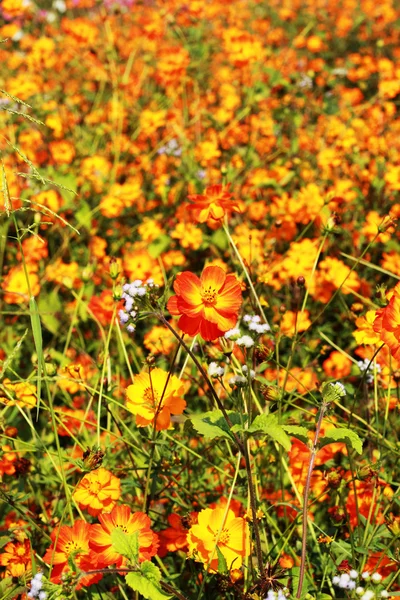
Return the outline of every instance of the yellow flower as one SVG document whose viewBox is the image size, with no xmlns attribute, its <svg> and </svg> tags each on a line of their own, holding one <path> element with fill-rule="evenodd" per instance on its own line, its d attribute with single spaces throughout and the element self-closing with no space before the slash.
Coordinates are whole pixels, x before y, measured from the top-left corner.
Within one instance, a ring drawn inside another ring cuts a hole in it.
<svg viewBox="0 0 400 600">
<path fill-rule="evenodd" d="M 225 559 L 228 569 L 237 569 L 242 566 L 243 558 L 250 555 L 250 537 L 248 524 L 242 517 L 236 517 L 233 511 L 229 509 L 224 521 L 225 508 L 218 508 L 212 509 L 208 508 L 201 511 L 198 516 L 198 523 L 192 526 L 188 533 L 189 556 L 206 565 L 209 565 L 210 570 L 216 572 L 218 569 L 218 556 L 216 548 L 221 552 Z"/>
<path fill-rule="evenodd" d="M 136 423 L 138 427 L 142 427 L 153 424 L 155 420 L 157 430 L 169 429 L 171 423 L 171 414 L 177 415 L 182 414 L 187 402 L 183 401 L 184 385 L 176 376 L 172 375 L 168 377 L 168 373 L 159 368 L 155 368 L 149 373 L 144 372 L 136 376 L 133 384 L 126 389 L 126 406 L 129 411 L 136 415 Z"/>
<path fill-rule="evenodd" d="M 373 324 L 376 316 L 376 310 L 369 310 L 365 315 L 357 318 L 355 323 L 358 328 L 353 334 L 356 340 L 357 344 L 374 344 L 378 343 L 381 339 L 379 333 L 376 333 L 373 328 Z"/>
<path fill-rule="evenodd" d="M 15 394 L 15 400 L 10 400 L 6 397 L 1 399 L 5 402 L 4 403 L 10 406 L 17 404 L 21 406 L 25 406 L 29 408 L 32 408 L 36 406 L 36 386 L 27 382 L 19 382 L 13 383 L 7 377 L 3 383 L 5 388 Z"/>
</svg>

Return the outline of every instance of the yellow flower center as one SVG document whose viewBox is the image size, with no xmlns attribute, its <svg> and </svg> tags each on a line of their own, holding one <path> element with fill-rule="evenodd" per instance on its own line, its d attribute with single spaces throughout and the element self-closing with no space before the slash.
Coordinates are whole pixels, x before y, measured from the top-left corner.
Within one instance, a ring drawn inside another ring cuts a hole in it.
<svg viewBox="0 0 400 600">
<path fill-rule="evenodd" d="M 90 493 L 96 495 L 100 492 L 101 488 L 101 484 L 97 481 L 92 481 L 91 483 L 90 481 L 89 489 Z"/>
<path fill-rule="evenodd" d="M 153 388 L 149 387 L 147 388 L 146 388 L 143 394 L 143 398 L 144 402 L 151 405 L 152 407 L 158 404 L 158 394 Z"/>
<path fill-rule="evenodd" d="M 81 549 L 79 545 L 76 541 L 72 540 L 65 544 L 64 549 L 65 554 L 68 556 L 72 553 L 78 550 L 82 550 Z"/>
<path fill-rule="evenodd" d="M 204 288 L 202 288 L 201 293 L 201 295 L 205 304 L 214 305 L 217 299 L 217 290 L 209 285 L 208 287 Z"/>
<path fill-rule="evenodd" d="M 23 556 L 25 553 L 25 548 L 23 545 L 22 547 L 18 547 L 16 553 L 19 556 Z"/>
<path fill-rule="evenodd" d="M 222 530 L 222 531 L 218 539 L 218 545 L 226 545 L 229 543 L 230 535 L 228 530 Z"/>
</svg>

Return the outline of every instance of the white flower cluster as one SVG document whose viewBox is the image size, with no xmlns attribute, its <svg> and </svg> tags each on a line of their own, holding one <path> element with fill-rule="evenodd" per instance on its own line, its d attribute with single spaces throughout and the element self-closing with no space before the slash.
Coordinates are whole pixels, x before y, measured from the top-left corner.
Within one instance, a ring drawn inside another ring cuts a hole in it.
<svg viewBox="0 0 400 600">
<path fill-rule="evenodd" d="M 248 369 L 247 365 L 243 365 L 242 367 L 242 371 L 243 375 L 236 375 L 231 378 L 230 378 L 228 382 L 231 387 L 240 386 L 246 385 L 248 382 L 249 376 L 251 380 L 255 378 L 255 371 L 252 369 Z"/>
<path fill-rule="evenodd" d="M 154 281 L 152 279 L 148 279 L 144 284 L 142 280 L 138 279 L 130 283 L 123 284 L 122 290 L 123 288 L 122 298 L 125 302 L 124 310 L 123 308 L 119 312 L 120 325 L 126 325 L 126 328 L 129 333 L 133 333 L 135 329 L 135 324 L 131 321 L 134 321 L 138 315 L 138 301 L 145 296 L 149 288 L 155 287 Z"/>
<path fill-rule="evenodd" d="M 288 596 L 288 591 L 285 587 L 284 589 L 279 589 L 278 591 L 270 590 L 269 590 L 267 595 L 264 600 L 287 600 Z"/>
<path fill-rule="evenodd" d="M 344 572 L 340 576 L 338 575 L 333 577 L 332 582 L 335 585 L 343 589 L 347 589 L 351 590 L 356 588 L 356 581 L 358 577 L 358 572 L 352 569 L 349 573 Z"/>
<path fill-rule="evenodd" d="M 364 359 L 357 362 L 359 368 L 362 373 L 366 372 L 366 383 L 373 383 L 374 375 L 381 373 L 381 365 L 378 363 L 373 363 L 367 358 Z"/>
<path fill-rule="evenodd" d="M 389 594 L 387 590 L 384 589 L 379 592 L 379 596 L 377 596 L 377 590 L 367 589 L 360 585 L 357 586 L 357 580 L 359 576 L 358 572 L 356 570 L 352 570 L 348 573 L 343 573 L 332 578 L 332 583 L 337 586 L 343 589 L 354 590 L 355 593 L 359 600 L 372 600 L 378 597 L 383 598 L 388 598 Z M 362 573 L 361 578 L 368 583 L 370 581 L 375 584 L 379 584 L 382 580 L 382 577 L 377 571 L 371 575 L 368 571 Z"/>
<path fill-rule="evenodd" d="M 46 600 L 47 596 L 46 592 L 42 590 L 43 584 L 42 579 L 44 573 L 38 572 L 31 581 L 30 586 L 30 592 L 27 594 L 28 598 L 35 598 L 41 600 Z"/>
<path fill-rule="evenodd" d="M 208 367 L 208 373 L 209 377 L 218 378 L 216 377 L 221 377 L 224 375 L 225 371 L 225 367 L 218 366 L 218 362 L 211 362 Z"/>
<path fill-rule="evenodd" d="M 260 315 L 245 315 L 243 318 L 243 322 L 248 326 L 249 330 L 254 331 L 258 334 L 263 334 L 270 331 L 270 326 L 266 323 L 262 324 Z"/>
<path fill-rule="evenodd" d="M 257 335 L 261 335 L 269 331 L 270 331 L 270 326 L 266 323 L 261 323 L 261 317 L 258 315 L 245 315 L 243 318 L 243 323 L 247 326 L 249 330 Z M 247 348 L 251 348 L 255 344 L 255 340 L 251 336 L 246 334 L 242 336 L 240 328 L 236 327 L 224 333 L 224 338 L 235 341 L 237 345 L 242 346 Z"/>
</svg>

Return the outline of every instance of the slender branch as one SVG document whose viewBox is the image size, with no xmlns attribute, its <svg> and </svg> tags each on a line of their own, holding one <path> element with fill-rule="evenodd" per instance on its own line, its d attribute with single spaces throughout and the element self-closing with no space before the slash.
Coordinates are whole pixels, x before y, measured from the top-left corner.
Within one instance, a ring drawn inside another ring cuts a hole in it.
<svg viewBox="0 0 400 600">
<path fill-rule="evenodd" d="M 305 572 L 307 541 L 308 511 L 308 500 L 311 483 L 311 479 L 315 461 L 317 450 L 317 446 L 318 442 L 323 419 L 329 404 L 329 402 L 323 401 L 320 411 L 313 442 L 306 480 L 304 491 L 302 529 L 302 541 L 301 560 L 299 576 L 299 580 L 296 598 L 300 598 L 302 590 Z"/>
</svg>

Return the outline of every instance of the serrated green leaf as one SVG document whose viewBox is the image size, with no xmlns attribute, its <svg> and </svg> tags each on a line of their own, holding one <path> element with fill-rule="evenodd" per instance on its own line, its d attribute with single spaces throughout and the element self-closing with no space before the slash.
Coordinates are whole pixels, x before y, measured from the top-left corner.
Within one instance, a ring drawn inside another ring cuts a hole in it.
<svg viewBox="0 0 400 600">
<path fill-rule="evenodd" d="M 274 414 L 261 414 L 256 417 L 247 431 L 250 433 L 262 433 L 267 435 L 283 446 L 285 450 L 289 451 L 291 447 L 290 439 L 282 426 L 278 422 L 278 417 Z"/>
<path fill-rule="evenodd" d="M 126 575 L 125 579 L 127 584 L 135 591 L 139 593 L 148 600 L 167 600 L 173 596 L 164 594 L 164 592 L 156 585 L 141 574 L 137 572 L 131 572 Z"/>
<path fill-rule="evenodd" d="M 119 553 L 127 558 L 132 562 L 137 562 L 139 555 L 139 536 L 138 532 L 130 534 L 124 533 L 120 528 L 116 528 L 112 531 L 111 536 L 112 546 L 115 552 Z"/>
<path fill-rule="evenodd" d="M 219 410 L 213 410 L 191 418 L 191 422 L 194 428 L 207 439 L 215 439 L 221 437 L 229 439 L 232 439 L 232 435 L 229 427 L 221 411 Z M 241 425 L 241 419 L 239 414 L 234 411 L 226 411 L 233 425 Z"/>
<path fill-rule="evenodd" d="M 218 558 L 218 573 L 224 574 L 228 572 L 228 568 L 225 557 L 224 556 L 221 551 L 217 545 L 216 550 Z"/>
<path fill-rule="evenodd" d="M 161 572 L 159 568 L 150 561 L 144 561 L 141 565 L 141 572 L 145 578 L 157 585 L 161 579 Z"/>
<path fill-rule="evenodd" d="M 305 443 L 307 443 L 309 439 L 308 434 L 309 430 L 305 427 L 293 425 L 282 425 L 282 427 L 289 435 L 294 437 Z"/>
<path fill-rule="evenodd" d="M 335 429 L 331 429 L 327 431 L 327 435 L 320 439 L 321 446 L 323 446 L 332 442 L 332 441 L 339 442 L 349 443 L 352 448 L 359 454 L 362 454 L 362 441 L 357 433 L 347 428 L 337 428 Z"/>
<path fill-rule="evenodd" d="M 167 235 L 161 235 L 150 244 L 147 249 L 152 258 L 156 259 L 164 252 L 168 249 L 171 243 L 171 237 Z"/>
</svg>

